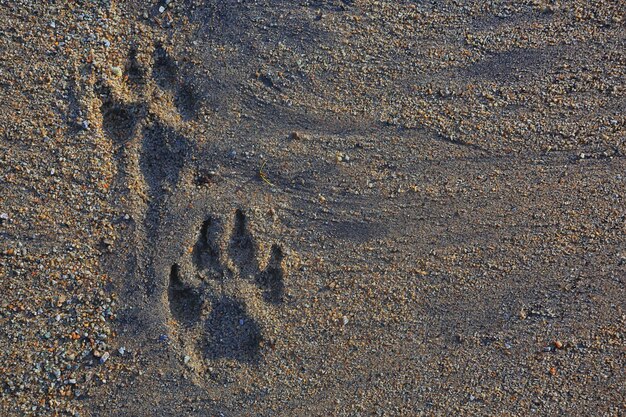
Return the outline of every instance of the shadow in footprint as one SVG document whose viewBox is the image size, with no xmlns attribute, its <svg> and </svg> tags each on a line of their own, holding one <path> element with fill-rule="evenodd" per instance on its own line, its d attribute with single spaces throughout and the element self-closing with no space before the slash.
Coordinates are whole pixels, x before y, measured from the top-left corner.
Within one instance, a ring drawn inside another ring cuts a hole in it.
<svg viewBox="0 0 626 417">
<path fill-rule="evenodd" d="M 247 313 L 244 305 L 231 297 L 224 296 L 218 299 L 213 300 L 213 309 L 206 323 L 206 331 L 207 335 L 206 354 L 207 359 L 213 360 L 221 358 L 227 358 L 246 363 L 254 363 L 258 361 L 260 355 L 261 331 L 258 325 Z"/>
<path fill-rule="evenodd" d="M 134 108 L 116 103 L 109 100 L 104 102 L 101 107 L 101 112 L 103 119 L 103 128 L 105 132 L 113 141 L 117 145 L 123 145 L 131 140 L 135 126 L 137 122 L 137 116 Z"/>
<path fill-rule="evenodd" d="M 101 88 L 97 91 L 103 100 L 100 109 L 102 120 L 102 129 L 107 139 L 111 142 L 113 150 L 113 157 L 116 169 L 115 177 L 112 182 L 112 188 L 118 190 L 122 193 L 126 193 L 130 191 L 127 184 L 128 166 L 128 161 L 126 155 L 126 150 L 128 146 L 133 139 L 138 121 L 142 117 L 143 109 L 140 105 L 131 105 L 118 102 L 112 95 L 111 91 L 107 88 Z"/>
<path fill-rule="evenodd" d="M 180 270 L 178 265 L 174 264 L 171 268 L 168 292 L 170 311 L 177 322 L 184 325 L 192 325 L 199 320 L 202 305 L 200 293 L 196 290 L 184 284 L 180 276 Z"/>
<path fill-rule="evenodd" d="M 152 75 L 160 87 L 166 89 L 171 89 L 176 82 L 178 72 L 177 67 L 173 59 L 168 54 L 162 46 L 157 46 L 154 51 L 153 59 L 154 59 L 153 73 Z"/>
<path fill-rule="evenodd" d="M 229 247 L 229 256 L 236 264 L 240 270 L 241 276 L 246 276 L 246 274 L 255 274 L 258 272 L 255 260 L 255 246 L 253 238 L 248 228 L 247 219 L 243 212 L 237 208 L 235 215 L 231 241 Z"/>
<path fill-rule="evenodd" d="M 211 274 L 220 277 L 223 272 L 219 258 L 219 250 L 216 244 L 217 240 L 215 235 L 216 233 L 216 223 L 214 219 L 210 217 L 205 221 L 204 221 L 200 229 L 200 235 L 193 249 L 192 256 L 193 262 L 197 269 L 202 270 L 208 269 Z"/>
<path fill-rule="evenodd" d="M 174 103 L 180 115 L 186 120 L 193 118 L 198 111 L 200 102 L 199 97 L 194 90 L 192 85 L 184 81 L 181 77 L 181 73 L 176 62 L 167 52 L 162 46 L 156 46 L 154 53 L 154 64 L 152 74 L 157 83 L 162 89 L 171 91 L 174 98 Z"/>
<path fill-rule="evenodd" d="M 163 185 L 168 185 L 173 186 L 177 183 L 186 158 L 189 152 L 189 146 L 185 138 L 170 129 L 158 123 L 145 131 L 140 159 L 140 166 L 150 190 L 151 197 L 155 198 L 163 194 Z"/>
<path fill-rule="evenodd" d="M 257 280 L 258 285 L 263 289 L 263 294 L 265 301 L 275 304 L 278 304 L 282 302 L 284 297 L 284 272 L 281 264 L 284 257 L 283 251 L 278 245 L 274 244 L 271 249 L 270 260 L 265 270 L 258 275 Z"/>
<path fill-rule="evenodd" d="M 141 84 L 145 81 L 145 72 L 137 58 L 137 49 L 133 47 L 130 51 L 125 73 L 127 74 L 128 80 L 132 85 L 137 86 Z"/>
<path fill-rule="evenodd" d="M 198 97 L 192 86 L 187 84 L 182 84 L 179 89 L 176 93 L 175 100 L 175 104 L 180 114 L 185 120 L 189 120 L 193 118 L 198 112 L 200 106 Z"/>
<path fill-rule="evenodd" d="M 146 230 L 147 242 L 153 249 L 158 242 L 158 235 L 162 222 L 162 217 L 165 211 L 164 206 L 167 196 L 177 184 L 189 150 L 189 146 L 185 138 L 157 122 L 153 127 L 145 129 L 143 137 L 142 148 L 139 163 L 143 176 L 149 190 L 149 199 L 144 220 L 144 226 Z M 152 264 L 149 264 L 147 274 L 148 279 L 147 286 L 147 291 L 150 296 L 156 288 L 154 280 L 155 272 Z"/>
</svg>

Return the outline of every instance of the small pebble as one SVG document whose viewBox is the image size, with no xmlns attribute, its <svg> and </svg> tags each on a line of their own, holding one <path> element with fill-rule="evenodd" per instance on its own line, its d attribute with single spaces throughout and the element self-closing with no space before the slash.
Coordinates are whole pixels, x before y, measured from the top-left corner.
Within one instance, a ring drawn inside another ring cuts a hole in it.
<svg viewBox="0 0 626 417">
<path fill-rule="evenodd" d="M 122 70 L 120 67 L 116 66 L 112 66 L 111 69 L 112 74 L 117 77 L 121 77 L 122 75 Z"/>
<path fill-rule="evenodd" d="M 100 358 L 99 360 L 101 364 L 103 364 L 109 359 L 110 355 L 110 353 L 108 352 L 104 352 Z"/>
</svg>

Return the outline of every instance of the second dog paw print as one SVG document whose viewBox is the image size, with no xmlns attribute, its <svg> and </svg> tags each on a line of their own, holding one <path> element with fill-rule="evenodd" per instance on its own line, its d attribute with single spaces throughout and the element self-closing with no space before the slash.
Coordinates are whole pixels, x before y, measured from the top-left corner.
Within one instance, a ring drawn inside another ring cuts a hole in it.
<svg viewBox="0 0 626 417">
<path fill-rule="evenodd" d="M 285 287 L 284 254 L 278 243 L 271 246 L 269 259 L 263 269 L 259 264 L 259 249 L 249 230 L 246 216 L 238 209 L 233 216 L 232 228 L 227 241 L 220 240 L 222 225 L 219 218 L 208 217 L 199 228 L 197 241 L 190 252 L 189 258 L 171 266 L 168 295 L 170 310 L 178 328 L 178 334 L 184 349 L 194 357 L 209 360 L 228 358 L 241 362 L 255 362 L 259 359 L 260 351 L 264 339 L 262 318 L 268 314 L 254 314 L 260 310 L 275 307 L 283 302 Z M 255 312 L 250 307 L 250 303 L 255 304 Z M 260 300 L 251 300 L 258 296 Z"/>
</svg>

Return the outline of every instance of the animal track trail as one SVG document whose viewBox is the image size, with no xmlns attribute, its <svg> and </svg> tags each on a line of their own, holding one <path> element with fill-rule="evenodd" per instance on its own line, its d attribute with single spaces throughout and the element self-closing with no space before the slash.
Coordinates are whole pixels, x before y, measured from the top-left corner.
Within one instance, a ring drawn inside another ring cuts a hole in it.
<svg viewBox="0 0 626 417">
<path fill-rule="evenodd" d="M 194 144 L 181 133 L 176 119 L 188 121 L 196 114 L 199 104 L 192 87 L 183 80 L 183 75 L 174 59 L 160 46 L 156 46 L 152 54 L 152 61 L 142 64 L 140 57 L 146 58 L 148 54 L 141 55 L 137 49 L 130 49 L 123 77 L 114 79 L 100 88 L 102 124 L 102 131 L 113 145 L 118 171 L 115 183 L 118 188 L 128 191 L 132 189 L 131 182 L 145 185 L 147 199 L 138 194 L 132 209 L 136 211 L 134 218 L 142 218 L 143 229 L 136 235 L 137 246 L 145 246 L 144 254 L 136 254 L 144 259 L 146 293 L 152 296 L 157 286 L 153 255 L 159 244 L 159 236 L 163 234 L 164 217 L 169 212 L 168 203 L 179 185 L 187 162 L 193 154 Z M 159 99 L 164 96 L 164 90 L 173 96 L 173 101 Z M 164 113 L 171 116 L 178 114 L 178 118 L 162 117 Z"/>
<path fill-rule="evenodd" d="M 164 203 L 168 195 L 172 194 L 179 181 L 184 164 L 190 153 L 190 146 L 187 140 L 173 130 L 159 123 L 153 125 L 144 130 L 139 160 L 139 164 L 143 179 L 148 188 L 149 201 L 147 207 L 144 224 L 149 242 L 156 242 L 156 236 L 158 235 L 161 222 L 161 218 L 165 211 Z"/>
<path fill-rule="evenodd" d="M 283 301 L 285 290 L 284 254 L 279 244 L 272 244 L 268 254 L 262 254 L 243 210 L 236 210 L 230 220 L 211 215 L 199 224 L 196 242 L 186 257 L 171 265 L 167 272 L 165 300 L 181 347 L 197 364 L 196 369 L 202 370 L 206 361 L 232 360 L 239 363 L 256 364 L 261 358 L 265 332 L 263 323 Z M 152 104 L 174 105 L 176 109 L 165 109 L 165 114 L 180 114 L 180 120 L 187 121 L 197 113 L 199 103 L 190 85 L 185 82 L 176 63 L 163 48 L 157 47 L 154 52 L 151 67 L 141 66 L 137 51 L 131 51 L 125 70 L 127 75 L 123 88 L 116 90 L 114 85 L 104 87 L 101 106 L 102 130 L 112 143 L 120 174 L 119 183 L 130 191 L 129 179 L 139 179 L 145 188 L 145 195 L 137 195 L 135 218 L 142 218 L 143 228 L 136 229 L 135 241 L 144 252 L 135 254 L 140 263 L 133 272 L 134 278 L 139 270 L 144 277 L 147 295 L 153 297 L 159 286 L 156 254 L 165 242 L 168 207 L 180 184 L 187 162 L 193 154 L 194 146 L 175 125 L 160 116 L 163 109 Z M 173 101 L 160 101 L 163 89 L 172 94 Z M 261 265 L 259 261 L 262 257 L 269 260 Z"/>
<path fill-rule="evenodd" d="M 179 264 L 191 265 L 192 272 L 183 277 L 177 264 L 172 265 L 168 294 L 169 305 L 183 349 L 189 356 L 206 361 L 229 359 L 242 363 L 256 364 L 260 359 L 263 339 L 263 328 L 258 317 L 248 305 L 254 301 L 256 312 L 260 308 L 269 312 L 283 302 L 285 272 L 283 266 L 284 253 L 277 243 L 272 246 L 267 267 L 261 270 L 257 258 L 257 247 L 248 226 L 247 219 L 240 209 L 234 213 L 233 227 L 226 240 L 220 246 L 220 220 L 211 216 L 200 225 L 197 241 L 188 260 L 184 259 Z M 226 247 L 223 257 L 220 247 Z M 237 266 L 234 270 L 229 265 Z"/>
</svg>

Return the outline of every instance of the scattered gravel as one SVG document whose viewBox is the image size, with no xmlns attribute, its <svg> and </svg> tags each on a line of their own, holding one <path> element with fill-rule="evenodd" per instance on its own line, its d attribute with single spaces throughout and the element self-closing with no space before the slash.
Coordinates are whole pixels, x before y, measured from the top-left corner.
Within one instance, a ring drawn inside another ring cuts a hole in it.
<svg viewBox="0 0 626 417">
<path fill-rule="evenodd" d="M 248 2 L 5 2 L 0 5 L 0 99 L 0 210 L 0 416 L 46 416 L 149 415 L 145 403 L 176 415 L 235 415 L 245 408 L 252 415 L 558 415 L 619 415 L 624 399 L 624 265 L 624 183 L 626 63 L 623 5 L 608 1 L 529 2 L 281 1 Z M 141 229 L 145 213 L 133 209 L 149 195 L 124 158 L 139 158 L 136 143 L 111 140 L 103 125 L 102 105 L 111 96 L 138 121 L 136 131 L 161 124 L 187 140 L 193 149 L 175 196 L 163 203 L 172 214 L 164 223 L 177 255 L 189 249 L 174 224 L 215 209 L 222 217 L 243 205 L 258 236 L 259 254 L 270 240 L 290 249 L 286 304 L 267 315 L 254 302 L 247 307 L 260 316 L 264 342 L 261 362 L 205 361 L 180 350 L 167 322 L 144 328 L 134 309 L 169 311 L 166 306 L 147 306 L 144 297 L 129 298 L 127 285 L 139 287 L 145 271 L 131 278 L 106 267 L 106 259 L 116 255 L 125 272 L 132 271 L 131 254 L 143 254 L 117 243 Z M 178 96 L 162 82 L 152 81 L 153 50 L 161 45 L 178 67 L 168 77 L 191 82 L 186 94 Z"/>
</svg>

